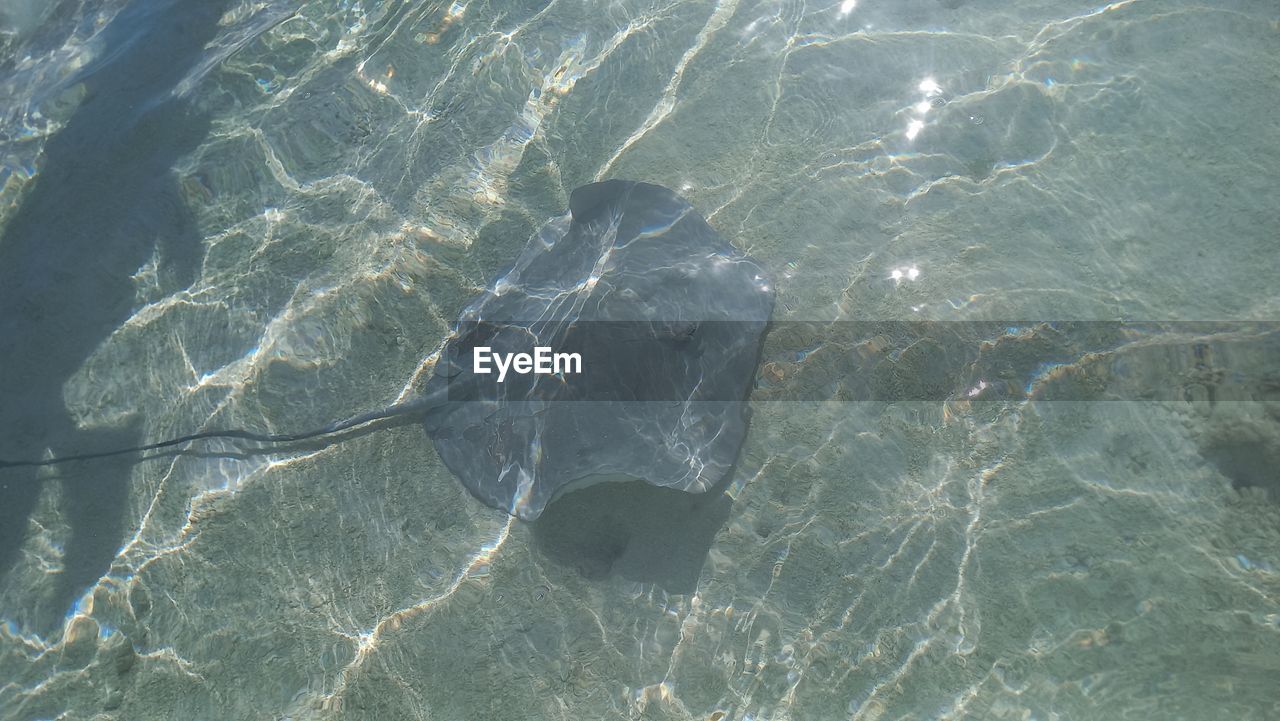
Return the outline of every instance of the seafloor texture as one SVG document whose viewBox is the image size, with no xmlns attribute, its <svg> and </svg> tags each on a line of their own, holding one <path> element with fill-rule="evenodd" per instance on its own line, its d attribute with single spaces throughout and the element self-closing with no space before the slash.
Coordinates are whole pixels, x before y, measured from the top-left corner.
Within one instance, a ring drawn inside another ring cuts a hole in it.
<svg viewBox="0 0 1280 721">
<path fill-rule="evenodd" d="M 0 2 L 0 458 L 113 447 L 209 427 L 304 429 L 412 395 L 459 310 L 585 182 L 612 177 L 643 179 L 680 190 L 726 238 L 753 255 L 776 280 L 778 319 L 1126 320 L 1275 318 L 1280 168 L 1280 26 L 1274 2 L 920 0 L 459 2 Z M 23 719 L 1121 719 L 1271 719 L 1280 717 L 1280 411 L 1264 402 L 852 403 L 759 403 L 729 491 L 710 499 L 614 483 L 568 497 L 531 526 L 475 503 L 412 424 L 288 453 L 236 456 L 226 444 L 159 459 L 0 472 L 0 720 Z"/>
</svg>

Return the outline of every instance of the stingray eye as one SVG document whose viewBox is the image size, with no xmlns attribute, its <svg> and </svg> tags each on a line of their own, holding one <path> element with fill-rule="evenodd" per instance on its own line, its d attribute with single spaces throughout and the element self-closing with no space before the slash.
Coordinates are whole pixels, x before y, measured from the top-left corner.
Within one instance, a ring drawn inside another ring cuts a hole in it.
<svg viewBox="0 0 1280 721">
<path fill-rule="evenodd" d="M 683 344 L 691 340 L 698 329 L 698 323 L 694 321 L 678 321 L 670 324 L 667 330 L 669 340 L 674 342 Z"/>
</svg>

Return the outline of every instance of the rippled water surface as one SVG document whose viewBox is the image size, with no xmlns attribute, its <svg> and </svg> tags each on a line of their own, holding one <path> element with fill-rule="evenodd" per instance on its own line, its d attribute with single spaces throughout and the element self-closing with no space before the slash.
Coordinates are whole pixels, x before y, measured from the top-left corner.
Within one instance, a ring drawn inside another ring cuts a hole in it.
<svg viewBox="0 0 1280 721">
<path fill-rule="evenodd" d="M 0 1 L 0 458 L 106 449 L 213 427 L 304 429 L 413 396 L 459 310 L 585 182 L 621 176 L 678 188 L 722 234 L 772 273 L 779 299 L 774 320 L 1273 320 L 1280 311 L 1276 188 L 1280 180 L 1280 16 L 1274 2 L 905 0 L 416 2 L 177 0 Z M 222 444 L 144 461 L 112 460 L 38 471 L 0 470 L 0 719 L 1121 719 L 1270 719 L 1280 717 L 1280 380 L 1211 402 L 759 401 L 728 493 L 709 499 L 611 483 L 566 498 L 533 525 L 479 505 L 443 467 L 418 425 L 402 425 L 337 443 L 247 457 Z M 804 362 L 770 368 L 779 383 Z"/>
</svg>

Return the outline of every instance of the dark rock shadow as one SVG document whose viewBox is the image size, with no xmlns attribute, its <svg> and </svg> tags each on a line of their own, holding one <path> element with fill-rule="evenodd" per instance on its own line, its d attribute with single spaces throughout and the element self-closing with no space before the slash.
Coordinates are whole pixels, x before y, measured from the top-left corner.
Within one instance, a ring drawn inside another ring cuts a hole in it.
<svg viewBox="0 0 1280 721">
<path fill-rule="evenodd" d="M 1235 489 L 1259 488 L 1268 500 L 1280 503 L 1280 441 L 1274 440 L 1270 443 L 1254 439 L 1246 440 L 1224 440 L 1210 446 L 1202 451 L 1203 457 L 1213 463 L 1219 471 L 1229 479 Z"/>
<path fill-rule="evenodd" d="M 32 458 L 49 446 L 57 455 L 137 444 L 137 428 L 91 433 L 78 432 L 64 408 L 62 387 L 87 358 L 130 314 L 136 301 L 132 276 L 155 254 L 162 290 L 169 292 L 190 285 L 201 263 L 201 242 L 172 171 L 175 161 L 196 147 L 208 133 L 209 119 L 173 91 L 212 39 L 229 0 L 134 0 L 103 30 L 103 53 L 73 80 L 86 86 L 82 102 L 61 131 L 46 143 L 39 173 L 0 238 L 0 458 Z M 130 462 L 114 461 L 83 466 L 62 476 L 63 492 L 59 512 L 71 528 L 55 596 L 47 608 L 30 609 L 41 632 L 58 625 L 72 601 L 106 571 L 125 534 L 123 513 Z M 0 470 L 0 583 L 16 583 L 11 574 L 41 487 L 29 469 Z"/>
<path fill-rule="evenodd" d="M 716 487 L 699 494 L 657 487 L 640 480 L 601 483 L 568 493 L 552 502 L 531 526 L 535 548 L 554 563 L 574 569 L 588 579 L 601 579 L 615 574 L 633 582 L 651 583 L 673 594 L 693 593 L 715 536 L 728 520 L 733 500 L 724 492 L 736 474 L 735 466 Z"/>
</svg>

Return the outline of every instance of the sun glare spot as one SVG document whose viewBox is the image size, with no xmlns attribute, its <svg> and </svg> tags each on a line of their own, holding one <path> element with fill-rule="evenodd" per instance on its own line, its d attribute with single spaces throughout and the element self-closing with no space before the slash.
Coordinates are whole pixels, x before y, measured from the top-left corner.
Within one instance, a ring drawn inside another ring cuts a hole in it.
<svg viewBox="0 0 1280 721">
<path fill-rule="evenodd" d="M 847 17 L 855 8 L 858 0 L 842 0 L 839 10 L 839 17 Z"/>
<path fill-rule="evenodd" d="M 918 279 L 920 275 L 920 271 L 917 266 L 912 265 L 893 269 L 890 274 L 890 279 L 894 281 L 896 285 L 904 281 L 914 281 Z"/>
</svg>

